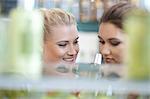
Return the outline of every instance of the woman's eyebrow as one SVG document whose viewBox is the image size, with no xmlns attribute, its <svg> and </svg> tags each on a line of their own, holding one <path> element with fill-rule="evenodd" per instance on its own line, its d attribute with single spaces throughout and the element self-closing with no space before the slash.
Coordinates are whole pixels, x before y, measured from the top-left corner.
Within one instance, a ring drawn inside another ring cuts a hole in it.
<svg viewBox="0 0 150 99">
<path fill-rule="evenodd" d="M 103 40 L 102 37 L 101 38 L 98 34 L 98 38 L 102 40 Z"/>
<path fill-rule="evenodd" d="M 103 39 L 99 36 L 98 34 L 98 38 L 101 39 Z"/>
<path fill-rule="evenodd" d="M 119 39 L 115 38 L 109 38 L 108 40 L 110 41 L 114 40 L 117 41 L 121 41 Z"/>
<path fill-rule="evenodd" d="M 57 43 L 68 43 L 70 41 L 64 41 L 66 40 L 62 41 L 58 41 Z"/>
</svg>

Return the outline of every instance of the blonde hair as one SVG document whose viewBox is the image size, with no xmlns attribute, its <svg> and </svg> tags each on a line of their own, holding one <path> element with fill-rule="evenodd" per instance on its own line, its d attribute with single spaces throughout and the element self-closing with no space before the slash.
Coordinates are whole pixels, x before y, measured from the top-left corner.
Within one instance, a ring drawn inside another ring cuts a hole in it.
<svg viewBox="0 0 150 99">
<path fill-rule="evenodd" d="M 54 27 L 64 25 L 76 25 L 76 21 L 74 16 L 72 14 L 58 8 L 50 8 L 52 9 L 47 10 L 49 9 L 41 9 L 42 12 L 44 17 L 44 41 L 47 41 L 50 34 L 51 34 L 53 26 Z"/>
</svg>

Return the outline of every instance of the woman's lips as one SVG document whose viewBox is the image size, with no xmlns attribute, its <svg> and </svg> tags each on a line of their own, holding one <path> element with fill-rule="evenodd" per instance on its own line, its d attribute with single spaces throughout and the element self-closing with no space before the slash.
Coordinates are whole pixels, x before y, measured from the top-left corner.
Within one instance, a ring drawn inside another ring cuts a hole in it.
<svg viewBox="0 0 150 99">
<path fill-rule="evenodd" d="M 75 58 L 63 58 L 64 61 L 69 62 L 75 62 Z"/>
<path fill-rule="evenodd" d="M 114 63 L 114 60 L 111 58 L 107 58 L 103 60 L 105 60 L 105 63 Z"/>
</svg>

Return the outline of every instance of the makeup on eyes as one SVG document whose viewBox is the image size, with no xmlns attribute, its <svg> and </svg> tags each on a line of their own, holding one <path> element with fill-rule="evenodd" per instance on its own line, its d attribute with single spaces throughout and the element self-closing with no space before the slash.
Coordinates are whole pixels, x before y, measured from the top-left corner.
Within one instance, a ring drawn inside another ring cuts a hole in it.
<svg viewBox="0 0 150 99">
<path fill-rule="evenodd" d="M 115 38 L 109 38 L 108 41 L 112 46 L 117 46 L 121 43 L 122 43 L 119 39 Z M 105 44 L 105 41 L 99 36 L 98 36 L 100 44 Z"/>
<path fill-rule="evenodd" d="M 60 41 L 56 42 L 56 43 L 58 46 L 62 46 L 63 47 L 67 45 L 70 41 L 66 40 L 64 40 Z M 73 42 L 73 44 L 78 44 L 78 41 L 79 37 L 77 37 Z"/>
<path fill-rule="evenodd" d="M 98 35 L 99 41 L 100 44 L 104 44 L 105 43 L 103 39 L 99 36 Z"/>
<path fill-rule="evenodd" d="M 114 46 L 118 46 L 121 42 L 121 41 L 115 38 L 111 39 L 109 39 L 109 43 Z"/>
<path fill-rule="evenodd" d="M 61 47 L 65 47 L 67 45 L 68 41 L 59 41 L 61 42 L 57 42 L 56 44 Z"/>
<path fill-rule="evenodd" d="M 77 37 L 74 41 L 73 43 L 76 44 L 78 44 L 79 40 L 78 42 L 79 37 Z"/>
<path fill-rule="evenodd" d="M 64 46 L 68 43 L 66 42 L 61 42 L 57 43 L 59 46 Z"/>
</svg>

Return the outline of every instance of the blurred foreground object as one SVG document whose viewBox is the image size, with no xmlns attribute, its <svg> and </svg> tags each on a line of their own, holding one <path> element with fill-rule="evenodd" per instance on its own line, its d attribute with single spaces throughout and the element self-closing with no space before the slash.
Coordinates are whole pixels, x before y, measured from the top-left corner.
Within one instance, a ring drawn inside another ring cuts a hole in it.
<svg viewBox="0 0 150 99">
<path fill-rule="evenodd" d="M 5 50 L 1 51 L 0 52 L 0 59 L 2 59 L 2 61 L 0 61 L 0 73 L 4 75 L 11 75 L 19 76 L 27 78 L 37 78 L 40 76 L 41 72 L 41 53 L 43 36 L 42 37 L 43 18 L 41 14 L 37 11 L 28 11 L 24 9 L 18 9 L 20 8 L 13 10 L 10 14 L 10 19 L 8 25 L 8 32 L 7 29 L 5 33 L 1 33 L 1 37 L 4 43 L 1 45 L 0 46 L 1 48 L 5 48 Z M 5 56 L 5 59 L 2 58 Z"/>
<path fill-rule="evenodd" d="M 135 10 L 128 14 L 129 15 L 126 20 L 125 23 L 125 32 L 129 33 L 129 43 L 127 55 L 128 55 L 127 57 L 128 73 L 128 77 L 129 79 L 140 80 L 147 80 L 149 79 L 150 67 L 150 27 L 149 29 L 150 23 L 150 14 L 147 12 L 142 11 L 144 10 L 139 9 L 135 9 Z"/>
<path fill-rule="evenodd" d="M 10 15 L 10 19 L 6 20 L 0 20 L 0 23 L 2 27 L 0 29 L 0 76 L 6 76 L 6 78 L 10 77 L 11 79 L 11 76 L 13 80 L 24 79 L 33 79 L 31 80 L 35 79 L 40 78 L 41 74 L 42 65 L 41 62 L 42 46 L 43 38 L 42 33 L 43 35 L 42 27 L 43 29 L 43 18 L 40 12 L 37 11 L 21 9 L 18 8 L 11 11 Z M 34 97 L 36 94 L 35 90 L 30 89 L 29 91 L 27 85 L 25 88 L 17 90 L 18 89 L 13 89 L 9 88 L 5 89 L 6 88 L 0 88 L 0 99 L 5 99 L 3 98 L 12 99 L 34 99 L 32 98 L 38 99 Z"/>
</svg>

